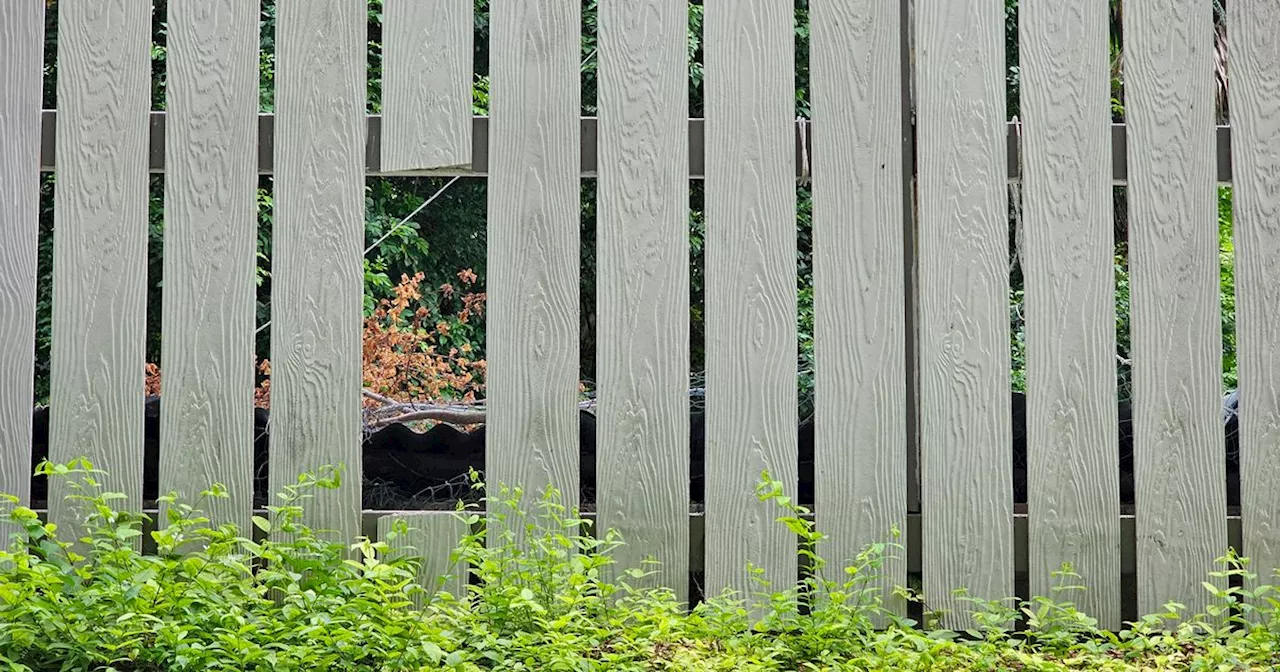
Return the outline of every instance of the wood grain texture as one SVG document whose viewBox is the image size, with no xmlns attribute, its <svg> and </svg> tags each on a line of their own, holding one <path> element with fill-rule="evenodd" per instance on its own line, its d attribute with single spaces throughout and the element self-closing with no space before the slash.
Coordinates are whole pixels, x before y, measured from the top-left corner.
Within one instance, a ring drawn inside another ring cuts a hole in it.
<svg viewBox="0 0 1280 672">
<path fill-rule="evenodd" d="M 813 145 L 815 402 L 815 509 L 818 529 L 830 536 L 818 551 L 829 563 L 822 578 L 843 583 L 845 570 L 867 544 L 882 542 L 907 543 L 890 535 L 894 528 L 906 532 L 906 453 L 904 293 L 902 107 L 900 56 L 901 7 L 881 0 L 815 0 L 811 5 L 811 76 L 816 140 Z M 894 585 L 906 585 L 906 551 L 892 550 L 877 580 L 884 607 L 905 616 L 906 602 L 892 593 Z"/>
<path fill-rule="evenodd" d="M 927 608 L 945 610 L 944 627 L 970 627 L 969 604 L 956 599 L 952 590 L 963 587 L 978 599 L 1002 599 L 1013 594 L 1013 572 L 1010 396 L 1005 108 L 1004 9 L 999 2 L 918 0 L 915 8 L 919 230 L 921 466 L 923 582 Z"/>
<path fill-rule="evenodd" d="M 40 182 L 39 164 L 44 32 L 44 0 L 11 0 L 0 4 L 0 90 L 5 94 L 0 99 L 0 494 L 16 496 L 24 507 L 29 504 L 31 464 L 32 416 L 35 352 L 36 296 Z M 8 530 L 0 522 L 0 535 L 7 539 Z"/>
<path fill-rule="evenodd" d="M 337 533 L 336 539 L 349 543 L 358 534 L 360 520 L 361 452 L 362 326 L 364 215 L 364 170 L 366 86 L 366 2 L 362 0 L 278 0 L 275 152 L 271 355 L 272 383 L 269 479 L 274 494 L 304 471 L 314 472 L 326 465 L 344 467 L 342 488 L 321 491 L 307 503 L 309 524 Z"/>
<path fill-rule="evenodd" d="M 579 68 L 581 5 L 557 0 L 494 0 L 491 4 L 491 164 L 488 184 L 487 387 L 488 410 L 485 482 L 494 495 L 499 485 L 522 488 L 529 506 L 552 484 L 568 506 L 577 506 L 579 495 L 578 381 L 579 377 L 580 234 L 579 123 L 581 93 Z"/>
<path fill-rule="evenodd" d="M 474 4 L 463 0 L 386 0 L 383 12 L 384 59 L 383 63 L 381 168 L 385 171 L 416 170 L 469 165 L 472 152 L 472 103 Z"/>
<path fill-rule="evenodd" d="M 1133 362 L 1134 470 L 1137 532 L 1139 613 L 1152 613 L 1170 600 L 1184 604 L 1188 614 L 1200 613 L 1214 599 L 1202 585 L 1227 547 L 1224 442 L 1221 420 L 1221 347 L 1216 189 L 1213 178 L 1214 107 L 1211 5 L 1197 0 L 1131 0 L 1125 5 L 1126 90 L 1128 125 L 1131 322 Z"/>
<path fill-rule="evenodd" d="M 147 123 L 149 106 L 151 3 L 147 0 L 64 0 L 58 4 L 58 96 L 60 120 L 57 136 L 58 171 L 55 186 L 49 459 L 56 463 L 86 456 L 95 468 L 109 472 L 103 480 L 106 489 L 127 495 L 117 505 L 135 511 L 141 507 L 144 419 L 145 327 L 148 226 Z M 64 498 L 71 493 L 64 478 L 50 481 L 50 520 L 60 525 L 60 538 L 77 539 L 78 506 Z"/>
<path fill-rule="evenodd" d="M 418 582 L 427 590 L 428 595 L 415 594 L 411 600 L 420 609 L 436 591 L 442 590 L 457 598 L 467 599 L 466 588 L 469 568 L 464 561 L 451 563 L 451 554 L 465 535 L 469 533 L 468 526 L 450 512 L 393 513 L 380 517 L 377 522 L 377 539 L 387 542 L 391 550 L 390 557 L 411 557 L 419 560 Z M 399 532 L 394 539 L 387 539 L 392 530 Z M 398 522 L 404 522 L 405 529 L 397 530 Z"/>
<path fill-rule="evenodd" d="M 1280 310 L 1280 278 L 1274 270 L 1280 266 L 1280 3 L 1234 2 L 1228 6 L 1231 124 L 1233 133 L 1234 219 L 1235 226 L 1237 359 L 1241 401 L 1240 472 L 1244 554 L 1253 561 L 1249 570 L 1257 573 L 1257 583 L 1270 583 L 1280 565 Z"/>
<path fill-rule="evenodd" d="M 747 568 L 748 561 L 763 569 L 762 578 L 778 591 L 794 586 L 797 576 L 797 537 L 775 518 L 785 513 L 774 501 L 759 502 L 755 488 L 765 468 L 793 498 L 798 484 L 796 363 L 796 211 L 794 135 L 794 36 L 791 4 L 770 0 L 708 0 L 705 12 L 706 206 L 705 303 L 707 387 L 706 418 L 706 594 L 717 594 L 727 587 L 750 599 L 759 588 Z"/>
<path fill-rule="evenodd" d="M 615 552 L 617 571 L 634 567 L 657 570 L 644 584 L 668 587 L 682 600 L 688 593 L 689 531 L 689 338 L 688 147 L 687 6 L 667 0 L 605 0 L 599 7 L 599 89 L 600 161 L 597 247 L 598 345 L 597 503 L 600 529 L 617 528 L 627 545 Z M 650 554 L 661 564 L 655 567 L 641 565 Z"/>
<path fill-rule="evenodd" d="M 258 78 L 257 8 L 237 0 L 172 0 L 168 7 L 168 46 L 165 217 L 164 290 L 162 294 L 163 371 L 159 479 L 160 494 L 176 491 L 181 501 L 192 502 L 214 482 L 224 484 L 230 496 L 201 503 L 214 524 L 233 523 L 247 532 L 252 508 L 255 279 L 257 231 L 256 189 Z"/>
<path fill-rule="evenodd" d="M 1111 186 L 1109 176 L 1111 147 L 1107 0 L 1064 3 L 1057 0 L 1025 0 L 1020 11 L 1024 183 L 1023 190 L 1025 293 L 1026 297 L 1029 556 L 1031 595 L 1053 597 L 1059 581 L 1051 574 L 1069 561 L 1088 590 L 1070 598 L 1104 628 L 1120 629 L 1120 555 L 1118 445 L 1115 363 L 1114 245 Z"/>
</svg>

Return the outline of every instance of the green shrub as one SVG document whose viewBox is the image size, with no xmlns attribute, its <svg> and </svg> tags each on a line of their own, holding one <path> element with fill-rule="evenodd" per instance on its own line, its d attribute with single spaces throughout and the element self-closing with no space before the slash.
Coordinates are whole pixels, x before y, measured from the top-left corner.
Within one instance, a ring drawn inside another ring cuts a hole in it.
<svg viewBox="0 0 1280 672">
<path fill-rule="evenodd" d="M 1014 606 L 973 600 L 976 630 L 960 634 L 893 616 L 881 607 L 873 579 L 895 543 L 870 544 L 837 582 L 807 578 L 797 586 L 778 591 L 765 586 L 750 600 L 726 592 L 689 609 L 669 590 L 636 588 L 645 568 L 612 567 L 611 551 L 623 542 L 613 530 L 593 536 L 588 522 L 558 503 L 559 493 L 549 488 L 526 515 L 520 489 L 501 488 L 490 502 L 489 525 L 480 526 L 481 512 L 462 507 L 453 512 L 477 530 L 463 537 L 453 555 L 475 575 L 465 594 L 427 593 L 416 582 L 418 559 L 388 552 L 388 542 L 360 538 L 350 545 L 326 540 L 302 523 L 303 503 L 314 489 L 338 487 L 337 471 L 301 475 L 255 523 L 263 540 L 244 537 L 231 525 L 212 525 L 195 505 L 227 494 L 215 484 L 192 506 L 165 497 L 166 519 L 151 535 L 155 553 L 136 552 L 145 517 L 113 508 L 123 496 L 103 490 L 99 471 L 83 460 L 64 465 L 41 465 L 40 474 L 69 479 L 85 536 L 74 544 L 59 538 L 58 530 L 10 497 L 0 522 L 14 530 L 8 552 L 0 553 L 0 662 L 9 670 L 863 670 L 1018 670 L 1271 669 L 1276 660 L 1280 619 L 1267 589 L 1220 591 L 1231 612 L 1216 612 L 1168 625 L 1178 608 L 1143 619 L 1120 633 L 1103 632 L 1068 602 L 1042 598 Z M 811 549 L 821 535 L 766 473 L 757 494 L 778 504 L 813 567 L 824 565 Z M 1247 560 L 1227 556 L 1224 573 L 1246 575 Z M 1069 566 L 1059 573 L 1063 591 L 1075 590 Z M 1015 633 L 1009 625 L 1021 615 L 1026 630 Z M 407 530 L 401 522 L 388 541 Z"/>
</svg>

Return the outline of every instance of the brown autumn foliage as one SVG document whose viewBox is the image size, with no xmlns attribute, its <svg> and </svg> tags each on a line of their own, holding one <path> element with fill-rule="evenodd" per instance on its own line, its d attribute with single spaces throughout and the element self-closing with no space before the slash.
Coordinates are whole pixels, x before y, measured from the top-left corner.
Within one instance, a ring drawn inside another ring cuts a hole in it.
<svg viewBox="0 0 1280 672">
<path fill-rule="evenodd" d="M 455 315 L 444 315 L 433 309 L 440 301 L 425 301 L 420 288 L 423 273 L 403 277 L 391 299 L 382 300 L 372 315 L 365 319 L 363 341 L 363 383 L 366 389 L 399 402 L 475 401 L 484 388 L 486 360 L 474 356 L 473 348 L 465 339 L 465 332 L 471 328 L 471 318 L 484 314 L 485 293 L 461 291 L 452 284 L 444 284 L 437 290 L 441 298 L 461 300 L 461 307 Z M 256 364 L 261 380 L 254 393 L 255 406 L 269 408 L 271 364 L 265 358 Z M 159 395 L 161 386 L 161 370 L 153 362 L 146 365 L 146 394 Z M 477 276 L 469 268 L 456 274 L 464 290 L 476 282 Z M 366 398 L 365 405 L 376 406 L 378 401 Z"/>
<path fill-rule="evenodd" d="M 270 394 L 270 377 L 271 369 L 269 360 L 264 359 L 258 362 L 257 368 L 262 377 L 262 379 L 254 391 L 254 406 L 265 409 L 269 408 Z"/>
<path fill-rule="evenodd" d="M 470 325 L 471 318 L 482 314 L 485 297 L 484 293 L 461 293 L 462 307 L 455 316 L 436 315 L 427 305 L 437 305 L 439 301 L 424 302 L 420 289 L 423 273 L 418 273 L 411 277 L 404 275 L 391 300 L 384 299 L 365 323 L 363 346 L 364 386 L 373 392 L 402 402 L 459 401 L 474 401 L 483 389 L 486 361 L 475 356 L 471 344 L 452 336 L 454 332 Z M 470 286 L 477 280 L 475 274 L 468 269 L 457 273 L 463 286 Z M 452 284 L 445 284 L 438 289 L 441 296 L 451 298 L 459 292 Z"/>
<path fill-rule="evenodd" d="M 145 395 L 149 397 L 160 394 L 160 385 L 161 377 L 159 367 L 153 363 L 147 363 L 145 367 L 145 380 L 144 385 Z"/>
</svg>

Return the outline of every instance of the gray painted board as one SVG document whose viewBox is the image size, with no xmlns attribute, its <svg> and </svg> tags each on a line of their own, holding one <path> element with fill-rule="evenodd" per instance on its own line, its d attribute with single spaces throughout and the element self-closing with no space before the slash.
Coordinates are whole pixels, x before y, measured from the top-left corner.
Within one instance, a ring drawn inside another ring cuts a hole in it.
<svg viewBox="0 0 1280 672">
<path fill-rule="evenodd" d="M 366 86 L 366 6 L 360 0 L 280 0 L 278 5 L 275 157 L 272 283 L 270 481 L 273 494 L 305 472 L 316 472 L 325 465 L 343 467 L 343 487 L 319 492 L 307 504 L 307 523 L 336 533 L 338 540 L 349 544 L 360 530 L 361 449 L 362 329 L 364 214 L 364 169 Z"/>
<path fill-rule="evenodd" d="M 488 183 L 487 378 L 486 482 L 489 495 L 496 495 L 499 485 L 523 488 L 526 506 L 536 502 L 549 484 L 559 490 L 564 506 L 577 506 L 579 495 L 578 383 L 579 379 L 580 215 L 579 141 L 581 5 L 557 0 L 494 0 L 491 4 L 490 148 L 492 158 Z"/>
<path fill-rule="evenodd" d="M 1117 463 L 1118 442 L 1115 362 L 1114 243 L 1110 176 L 1109 7 L 1107 0 L 1066 3 L 1055 0 L 1024 0 L 1020 15 L 1023 134 L 1023 266 L 1026 302 L 1028 499 L 1031 594 L 1050 597 L 1059 581 L 1051 574 L 1069 561 L 1088 590 L 1070 597 L 1105 628 L 1120 628 L 1120 541 Z"/>
<path fill-rule="evenodd" d="M 386 0 L 383 10 L 383 63 L 381 168 L 385 171 L 418 170 L 468 165 L 471 161 L 472 141 L 472 99 L 474 15 L 474 3 L 458 0 Z"/>
<path fill-rule="evenodd" d="M 469 530 L 465 522 L 457 518 L 453 512 L 390 513 L 377 520 L 377 538 L 388 543 L 391 553 L 387 555 L 416 558 L 420 563 L 418 579 L 428 595 L 417 594 L 411 599 L 419 609 L 440 589 L 459 599 L 465 599 L 469 568 L 464 561 L 451 562 L 451 554 Z M 393 530 L 397 532 L 394 539 L 387 539 Z M 405 527 L 396 529 L 402 521 Z"/>
<path fill-rule="evenodd" d="M 599 7 L 599 96 L 600 160 L 597 253 L 598 373 L 597 476 L 599 529 L 616 528 L 627 545 L 616 549 L 614 569 L 640 568 L 657 571 L 643 585 L 662 585 L 682 599 L 688 594 L 689 512 L 689 337 L 688 146 L 687 7 L 669 0 L 605 0 Z M 641 564 L 650 554 L 661 564 L 654 568 Z"/>
<path fill-rule="evenodd" d="M 44 0 L 12 0 L 0 3 L 0 90 L 5 94 L 0 100 L 0 494 L 16 496 L 22 505 L 28 505 L 30 492 L 35 323 L 40 182 L 39 163 L 44 31 Z M 7 539 L 7 531 L 0 526 L 0 535 Z"/>
<path fill-rule="evenodd" d="M 960 587 L 978 599 L 1002 599 L 1013 594 L 1012 503 L 1008 292 L 1009 288 L 1006 180 L 1004 10 L 1001 3 L 919 0 L 915 9 L 919 230 L 921 458 L 923 585 L 928 608 L 945 610 L 944 627 L 970 627 L 969 605 L 952 595 Z"/>
<path fill-rule="evenodd" d="M 144 419 L 145 330 L 148 216 L 148 115 L 150 90 L 151 4 L 148 0 L 65 0 L 58 4 L 58 65 L 57 96 L 60 118 L 57 137 L 58 170 L 55 187 L 53 266 L 50 425 L 49 457 L 55 464 L 86 456 L 95 468 L 109 472 L 102 480 L 106 489 L 127 495 L 117 505 L 135 511 L 141 508 Z M 71 493 L 63 478 L 50 481 L 50 520 L 58 524 L 63 539 L 77 538 L 77 507 L 64 498 Z"/>
<path fill-rule="evenodd" d="M 1280 205 L 1280 82 L 1280 4 L 1261 2 L 1233 2 L 1228 7 L 1231 123 L 1233 132 L 1234 219 L 1236 246 L 1236 320 L 1240 394 L 1241 510 L 1244 552 L 1250 558 L 1259 583 L 1272 583 L 1275 569 L 1280 569 L 1280 310 L 1280 279 L 1274 270 L 1280 266 L 1280 229 L 1276 226 Z"/>
<path fill-rule="evenodd" d="M 706 593 L 717 594 L 729 587 L 746 599 L 759 589 L 746 563 L 754 563 L 773 589 L 789 589 L 797 582 L 797 536 L 774 519 L 785 513 L 774 501 L 759 502 L 755 490 L 763 469 L 784 485 L 784 493 L 794 498 L 798 481 L 796 355 L 796 201 L 794 139 L 794 36 L 791 4 L 771 0 L 708 0 L 705 15 L 706 200 L 705 303 L 707 381 L 706 424 Z"/>
<path fill-rule="evenodd" d="M 815 0 L 811 5 L 811 82 L 816 141 L 813 148 L 814 245 L 815 461 L 815 505 L 817 528 L 829 536 L 818 552 L 828 563 L 822 578 L 844 583 L 844 570 L 866 545 L 879 542 L 903 544 L 904 549 L 889 548 L 877 584 L 885 607 L 905 617 L 906 602 L 892 592 L 895 585 L 906 585 L 906 538 L 890 536 L 894 528 L 905 534 L 907 494 L 905 376 L 903 217 L 902 79 L 900 66 L 901 8 L 894 3 L 860 0 Z"/>
<path fill-rule="evenodd" d="M 1215 567 L 1214 560 L 1227 550 L 1224 439 L 1221 422 L 1221 340 L 1217 206 L 1213 169 L 1214 96 L 1211 5 L 1197 0 L 1132 0 L 1125 5 L 1126 111 L 1128 117 L 1130 276 L 1133 367 L 1134 468 L 1137 536 L 1139 613 L 1152 613 L 1171 600 L 1185 605 L 1189 613 L 1199 613 L 1214 599 L 1202 585 Z"/>
<path fill-rule="evenodd" d="M 230 522 L 247 534 L 252 506 L 254 349 L 257 229 L 256 187 L 258 79 L 257 7 L 235 0 L 172 0 L 168 7 L 167 113 L 166 152 L 169 160 L 165 181 L 164 290 L 162 294 L 163 371 L 159 479 L 160 494 L 176 491 L 180 501 L 194 503 L 202 491 L 217 482 L 225 485 L 230 497 L 207 500 L 200 505 L 215 525 Z"/>
</svg>

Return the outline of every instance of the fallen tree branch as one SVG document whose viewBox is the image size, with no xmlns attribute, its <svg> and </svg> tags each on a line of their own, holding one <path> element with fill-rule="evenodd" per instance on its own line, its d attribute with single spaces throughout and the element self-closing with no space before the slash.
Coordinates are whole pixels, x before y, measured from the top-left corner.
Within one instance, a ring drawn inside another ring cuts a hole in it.
<svg viewBox="0 0 1280 672">
<path fill-rule="evenodd" d="M 435 409 L 425 409 L 407 412 L 387 418 L 376 420 L 369 423 L 370 428 L 379 428 L 398 423 L 405 423 L 424 420 L 448 423 L 454 425 L 471 425 L 484 424 L 487 414 L 483 411 L 462 411 L 440 408 Z"/>
<path fill-rule="evenodd" d="M 376 393 L 366 388 L 362 390 L 364 396 L 379 402 L 385 405 L 389 405 L 398 404 L 395 400 L 380 394 Z"/>
<path fill-rule="evenodd" d="M 362 395 L 377 402 L 382 405 L 364 410 L 366 431 L 376 430 L 393 424 L 420 421 L 442 422 L 457 426 L 485 424 L 487 417 L 484 400 L 466 401 L 456 401 L 445 404 L 402 402 L 365 388 Z M 598 401 L 592 393 L 591 398 L 578 402 L 578 410 L 592 410 L 598 406 Z M 694 406 L 699 406 L 698 401 L 706 393 L 703 388 L 696 387 L 689 390 Z"/>
</svg>

